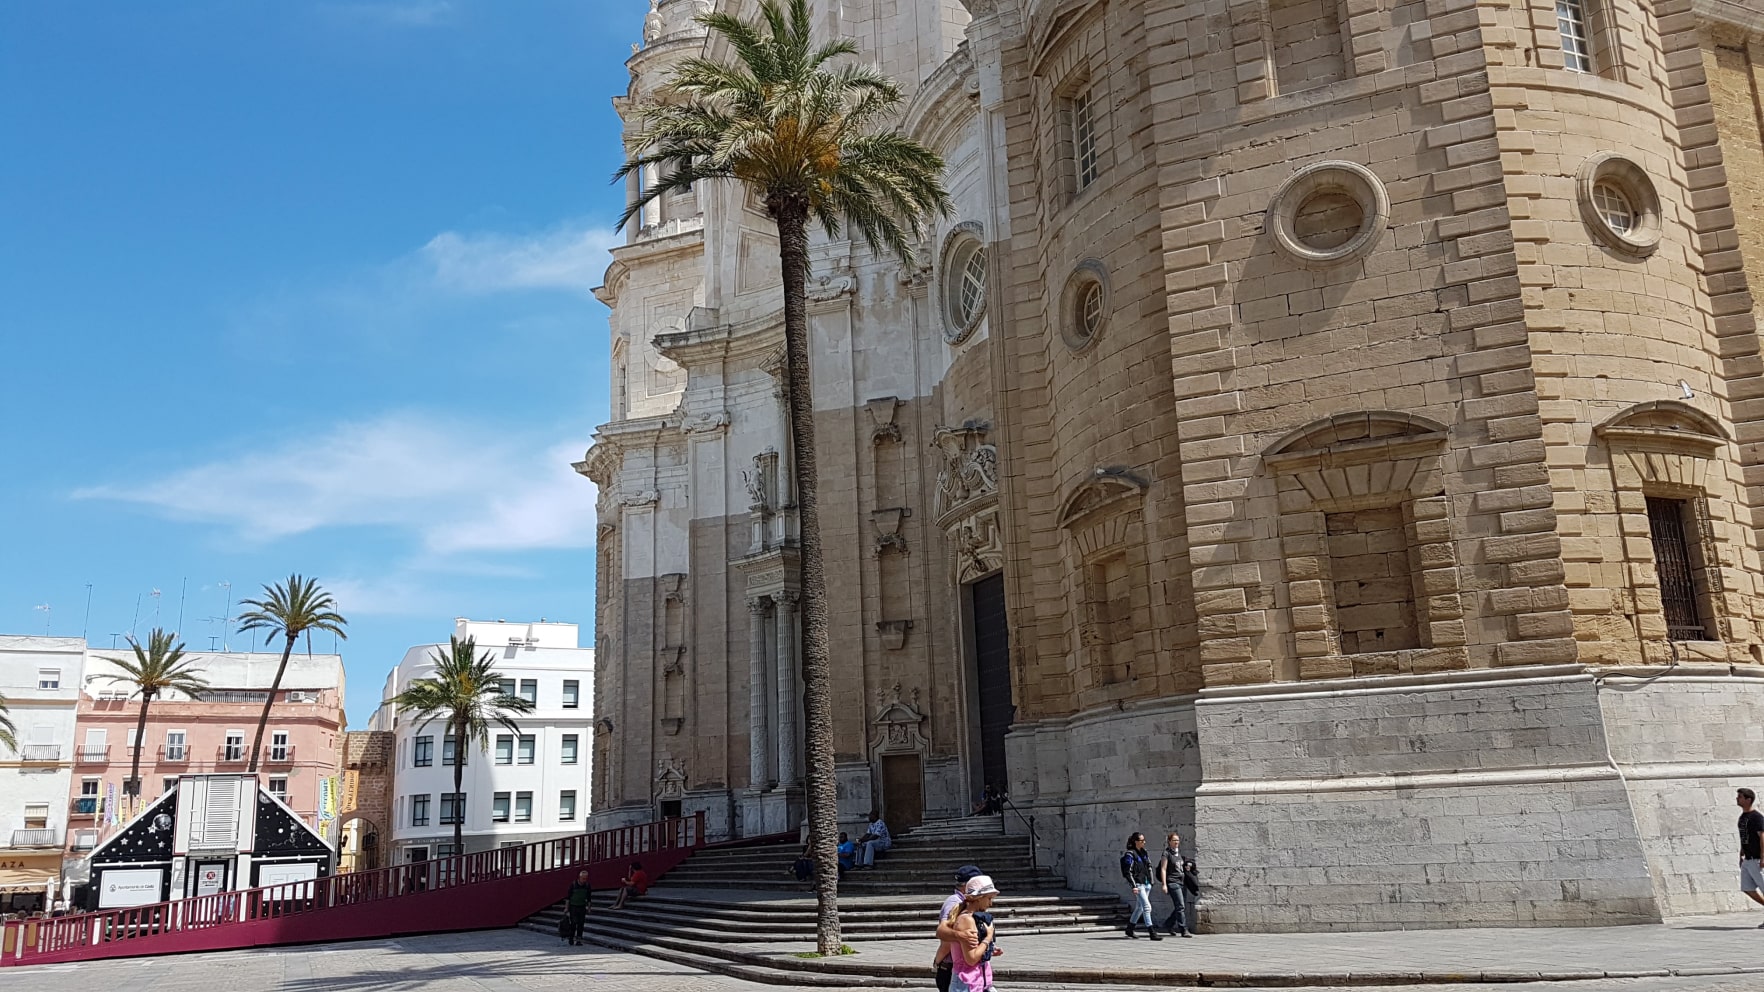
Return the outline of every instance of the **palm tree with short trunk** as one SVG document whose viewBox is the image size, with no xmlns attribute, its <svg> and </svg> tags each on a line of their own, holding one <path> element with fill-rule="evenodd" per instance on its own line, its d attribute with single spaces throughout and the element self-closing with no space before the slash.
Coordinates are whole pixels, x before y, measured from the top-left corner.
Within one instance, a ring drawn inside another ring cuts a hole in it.
<svg viewBox="0 0 1764 992">
<path fill-rule="evenodd" d="M 172 690 L 198 700 L 208 688 L 208 682 L 201 677 L 194 658 L 186 658 L 184 644 L 175 642 L 175 634 L 156 628 L 150 632 L 145 648 L 131 634 L 129 642 L 134 654 L 132 658 L 101 658 L 115 666 L 118 672 L 99 676 L 111 682 L 132 686 L 131 696 L 138 694 L 141 699 L 132 755 L 130 776 L 124 786 L 124 796 L 139 796 L 141 755 L 146 743 L 146 729 L 151 702 Z"/>
<path fill-rule="evenodd" d="M 244 600 L 241 605 L 252 608 L 240 616 L 240 633 L 266 631 L 266 646 L 281 637 L 284 643 L 280 662 L 258 723 L 249 758 L 248 773 L 256 773 L 262 754 L 263 737 L 292 651 L 300 636 L 314 632 L 327 632 L 345 640 L 347 620 L 336 612 L 334 597 L 321 589 L 316 580 L 294 574 L 284 583 L 265 586 L 263 598 Z"/>
<path fill-rule="evenodd" d="M 0 744 L 15 752 L 17 748 L 16 737 L 16 727 L 8 717 L 8 706 L 4 696 L 0 694 Z"/>
<path fill-rule="evenodd" d="M 512 714 L 530 713 L 534 705 L 520 696 L 502 692 L 502 677 L 496 670 L 491 651 L 478 655 L 474 637 L 461 640 L 455 635 L 444 652 L 438 645 L 431 659 L 436 667 L 432 676 L 414 680 L 392 700 L 399 710 L 413 711 L 414 730 L 420 731 L 436 719 L 442 719 L 454 742 L 453 795 L 462 796 L 463 770 L 470 744 L 476 743 L 479 751 L 487 748 L 492 723 L 519 735 L 521 731 Z M 455 806 L 454 833 L 454 853 L 463 854 L 464 803 Z"/>
<path fill-rule="evenodd" d="M 909 266 L 927 220 L 950 212 L 940 156 L 892 128 L 904 95 L 878 67 L 845 60 L 860 51 L 851 38 L 814 43 L 807 0 L 763 0 L 753 22 L 719 12 L 698 19 L 726 41 L 734 57 L 728 64 L 704 58 L 686 59 L 675 69 L 657 103 L 643 111 L 628 143 L 631 153 L 614 180 L 640 170 L 658 173 L 619 219 L 622 227 L 658 197 L 715 180 L 733 180 L 758 195 L 778 228 L 784 297 L 784 374 L 799 527 L 802 616 L 802 669 L 810 839 L 817 875 L 819 952 L 832 955 L 841 948 L 837 903 L 837 805 L 826 594 L 818 516 L 816 455 L 806 310 L 809 225 L 817 222 L 831 238 L 852 227 L 874 251 L 893 253 Z"/>
</svg>

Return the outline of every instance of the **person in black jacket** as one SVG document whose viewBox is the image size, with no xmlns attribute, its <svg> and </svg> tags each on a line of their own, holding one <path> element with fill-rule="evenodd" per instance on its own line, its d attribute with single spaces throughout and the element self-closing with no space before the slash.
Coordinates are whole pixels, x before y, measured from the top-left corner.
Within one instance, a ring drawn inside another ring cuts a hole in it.
<svg viewBox="0 0 1764 992">
<path fill-rule="evenodd" d="M 1148 937 L 1155 941 L 1162 939 L 1154 927 L 1154 918 L 1150 902 L 1150 892 L 1152 884 L 1152 863 L 1145 847 L 1145 835 L 1136 832 L 1129 836 L 1126 850 L 1120 858 L 1120 867 L 1123 878 L 1129 882 L 1132 892 L 1133 913 L 1124 931 L 1129 938 L 1136 938 L 1136 924 L 1143 918 Z"/>
<path fill-rule="evenodd" d="M 588 872 L 584 870 L 579 872 L 575 882 L 571 884 L 566 899 L 569 924 L 569 943 L 573 946 L 581 944 L 583 930 L 592 895 Z"/>
<path fill-rule="evenodd" d="M 1167 845 L 1160 858 L 1157 869 L 1157 880 L 1162 891 L 1172 900 L 1173 908 L 1164 925 L 1165 931 L 1185 937 L 1193 937 L 1193 919 L 1186 900 L 1185 875 L 1186 866 L 1194 864 L 1182 858 L 1180 834 L 1172 832 L 1167 836 Z"/>
</svg>

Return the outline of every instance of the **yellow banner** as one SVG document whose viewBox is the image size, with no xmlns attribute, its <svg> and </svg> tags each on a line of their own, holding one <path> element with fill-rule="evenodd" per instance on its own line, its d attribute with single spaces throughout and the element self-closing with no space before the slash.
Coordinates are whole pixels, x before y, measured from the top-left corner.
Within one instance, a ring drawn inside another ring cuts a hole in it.
<svg viewBox="0 0 1764 992">
<path fill-rule="evenodd" d="M 359 770 L 352 769 L 345 772 L 343 791 L 342 813 L 354 812 L 358 807 L 360 776 Z"/>
</svg>

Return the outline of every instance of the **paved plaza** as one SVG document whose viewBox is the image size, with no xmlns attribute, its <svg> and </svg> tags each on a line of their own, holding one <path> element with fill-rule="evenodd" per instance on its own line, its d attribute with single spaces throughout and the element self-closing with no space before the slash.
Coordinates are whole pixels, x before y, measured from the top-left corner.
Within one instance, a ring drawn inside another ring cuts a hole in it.
<svg viewBox="0 0 1764 992">
<path fill-rule="evenodd" d="M 553 992 L 601 989 L 622 992 L 790 992 L 796 987 L 755 984 L 644 957 L 591 946 L 570 948 L 546 936 L 519 929 L 289 948 L 116 960 L 0 971 L 0 985 L 21 992 L 87 992 L 95 988 L 121 988 L 136 992 L 491 992 Z M 1462 933 L 1437 931 L 1407 934 L 1210 937 L 1174 945 L 1099 941 L 1084 935 L 1021 937 L 1011 942 L 1007 956 L 1086 954 L 1091 964 L 1130 967 L 1138 961 L 1188 956 L 1225 960 L 1256 944 L 1262 971 L 1302 968 L 1329 942 L 1361 937 L 1362 953 L 1372 952 L 1373 942 L 1398 949 L 1436 947 L 1442 961 L 1456 960 L 1469 942 Z M 1503 932 L 1516 966 L 1554 946 L 1559 961 L 1577 960 L 1588 943 L 1640 971 L 1665 958 L 1705 956 L 1712 962 L 1764 960 L 1764 933 L 1735 930 L 1736 920 L 1670 927 Z M 1393 992 L 1448 989 L 1466 992 L 1757 992 L 1761 976 L 1726 974 L 1535 983 L 1467 983 L 1444 986 L 1386 986 Z M 1013 982 L 1009 966 L 1000 960 L 999 991 L 1066 988 L 1062 984 Z M 928 957 L 929 947 L 897 942 L 889 954 Z M 1081 986 L 1127 992 L 1152 985 Z M 881 945 L 869 945 L 865 953 L 880 953 Z"/>
</svg>

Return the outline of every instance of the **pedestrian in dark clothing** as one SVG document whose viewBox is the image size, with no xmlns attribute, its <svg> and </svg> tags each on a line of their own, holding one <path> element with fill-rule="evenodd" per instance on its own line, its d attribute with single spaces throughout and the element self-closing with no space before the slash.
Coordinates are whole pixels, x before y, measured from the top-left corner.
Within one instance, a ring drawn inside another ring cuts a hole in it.
<svg viewBox="0 0 1764 992">
<path fill-rule="evenodd" d="M 1152 882 L 1152 863 L 1145 847 L 1145 835 L 1136 832 L 1129 837 L 1127 847 L 1120 860 L 1120 867 L 1123 878 L 1128 881 L 1131 887 L 1133 911 L 1125 930 L 1126 935 L 1131 938 L 1137 937 L 1136 924 L 1143 919 L 1148 937 L 1155 941 L 1163 939 L 1154 928 L 1154 918 L 1150 903 L 1150 893 Z"/>
<path fill-rule="evenodd" d="M 793 864 L 791 871 L 798 882 L 808 881 L 814 875 L 814 866 L 812 858 L 812 851 L 810 846 L 806 845 Z"/>
<path fill-rule="evenodd" d="M 1740 788 L 1737 792 L 1737 802 L 1742 811 L 1738 822 L 1740 851 L 1740 880 L 1742 892 L 1755 902 L 1764 904 L 1764 870 L 1761 866 L 1761 860 L 1764 856 L 1764 815 L 1753 809 L 1755 794 L 1750 788 Z M 1759 928 L 1764 930 L 1764 923 Z"/>
<path fill-rule="evenodd" d="M 583 930 L 592 895 L 588 872 L 584 870 L 579 872 L 575 881 L 570 887 L 566 899 L 569 922 L 569 943 L 573 946 L 581 944 Z"/>
<path fill-rule="evenodd" d="M 1173 901 L 1173 908 L 1164 925 L 1166 931 L 1187 938 L 1194 936 L 1191 915 L 1188 909 L 1184 883 L 1186 863 L 1180 851 L 1181 837 L 1172 831 L 1167 838 L 1167 846 L 1160 858 L 1157 870 L 1157 879 L 1162 891 Z"/>
</svg>

